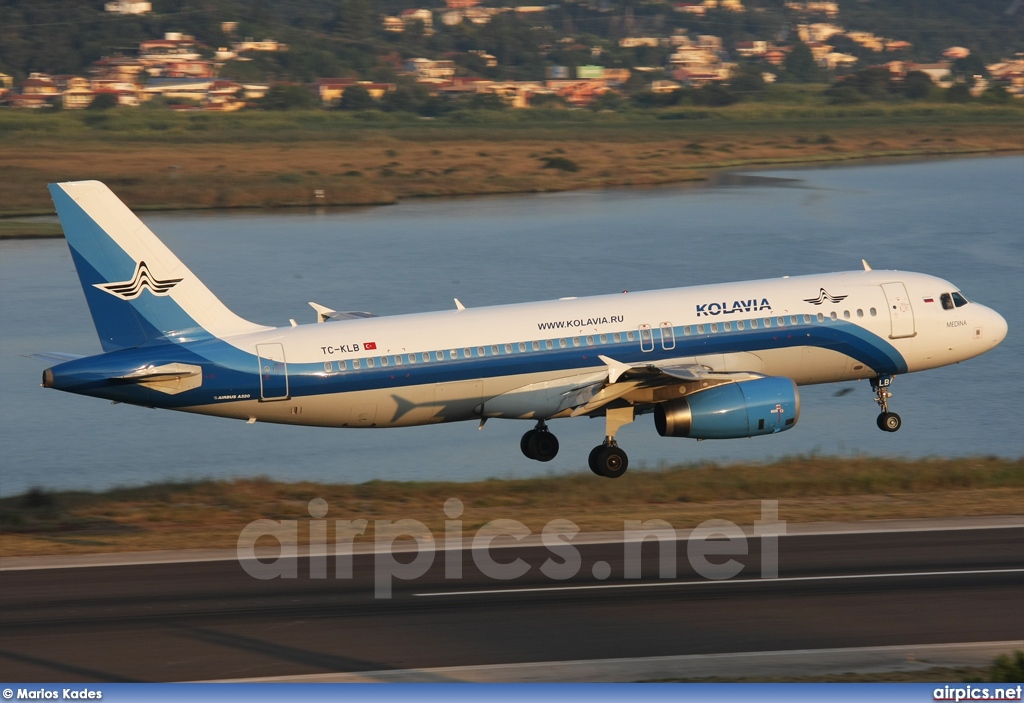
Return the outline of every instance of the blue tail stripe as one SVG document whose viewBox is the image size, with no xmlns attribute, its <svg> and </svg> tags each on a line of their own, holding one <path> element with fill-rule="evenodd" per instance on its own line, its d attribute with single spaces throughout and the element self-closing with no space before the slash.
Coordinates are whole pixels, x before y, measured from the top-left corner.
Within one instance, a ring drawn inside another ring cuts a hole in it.
<svg viewBox="0 0 1024 703">
<path fill-rule="evenodd" d="M 95 285 L 133 279 L 138 264 L 60 187 L 50 186 L 51 191 L 103 350 L 114 351 L 156 342 L 208 339 L 212 336 L 207 332 L 169 296 L 156 296 L 147 288 L 134 300 L 122 300 Z"/>
</svg>

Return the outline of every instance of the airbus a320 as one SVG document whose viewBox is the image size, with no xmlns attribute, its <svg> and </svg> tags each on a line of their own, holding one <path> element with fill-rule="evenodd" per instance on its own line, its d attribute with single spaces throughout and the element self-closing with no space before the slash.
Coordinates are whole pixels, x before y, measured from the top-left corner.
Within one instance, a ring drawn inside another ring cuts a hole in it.
<svg viewBox="0 0 1024 703">
<path fill-rule="evenodd" d="M 527 420 L 535 425 L 522 436 L 520 451 L 531 460 L 551 461 L 560 447 L 547 422 L 565 417 L 605 417 L 603 439 L 589 454 L 589 466 L 598 476 L 621 477 L 629 460 L 615 438 L 620 428 L 650 413 L 661 436 L 700 439 L 745 438 L 790 430 L 800 418 L 799 385 L 868 379 L 879 407 L 878 428 L 897 432 L 902 420 L 889 406 L 895 376 L 957 363 L 991 350 L 1005 338 L 1008 324 L 996 311 L 967 299 L 952 283 L 930 275 L 900 271 L 863 270 L 477 308 L 460 304 L 446 311 L 381 317 L 358 311 L 340 312 L 312 302 L 316 322 L 275 327 L 248 322 L 232 312 L 101 182 L 84 181 L 49 185 L 104 353 L 89 357 L 50 352 L 33 356 L 59 363 L 43 371 L 44 387 L 126 403 L 259 422 L 350 428 L 393 427 L 460 421 Z"/>
</svg>

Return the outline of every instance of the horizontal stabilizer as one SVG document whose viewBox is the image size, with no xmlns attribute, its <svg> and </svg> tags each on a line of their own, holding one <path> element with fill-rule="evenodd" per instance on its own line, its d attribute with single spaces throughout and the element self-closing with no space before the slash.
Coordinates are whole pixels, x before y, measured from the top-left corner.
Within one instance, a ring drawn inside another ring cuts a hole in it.
<svg viewBox="0 0 1024 703">
<path fill-rule="evenodd" d="M 56 362 L 57 364 L 72 361 L 85 357 L 82 355 L 59 352 L 42 352 L 23 355 L 25 357 L 49 363 Z"/>
<path fill-rule="evenodd" d="M 174 394 L 200 387 L 202 383 L 202 367 L 194 365 L 175 362 L 158 366 L 149 366 L 112 379 L 118 381 L 138 384 L 166 394 Z"/>
</svg>

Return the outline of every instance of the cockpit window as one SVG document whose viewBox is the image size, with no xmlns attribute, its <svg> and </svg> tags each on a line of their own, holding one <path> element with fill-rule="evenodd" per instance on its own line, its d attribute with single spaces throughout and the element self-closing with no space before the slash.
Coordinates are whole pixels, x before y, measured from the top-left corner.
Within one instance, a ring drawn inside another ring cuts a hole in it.
<svg viewBox="0 0 1024 703">
<path fill-rule="evenodd" d="M 952 297 L 949 293 L 943 293 L 940 298 L 943 309 L 950 310 L 954 309 Z"/>
<path fill-rule="evenodd" d="M 958 292 L 952 292 L 951 296 L 956 308 L 958 308 L 968 304 L 968 300 Z"/>
</svg>

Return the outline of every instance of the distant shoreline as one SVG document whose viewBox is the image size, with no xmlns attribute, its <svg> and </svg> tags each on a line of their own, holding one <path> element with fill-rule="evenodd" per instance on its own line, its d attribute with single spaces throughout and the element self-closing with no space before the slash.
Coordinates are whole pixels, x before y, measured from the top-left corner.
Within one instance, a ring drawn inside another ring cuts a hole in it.
<svg viewBox="0 0 1024 703">
<path fill-rule="evenodd" d="M 502 194 L 515 195 L 549 192 L 561 192 L 609 188 L 667 186 L 710 181 L 718 175 L 732 171 L 785 167 L 811 167 L 873 161 L 898 162 L 965 157 L 1006 156 L 1024 153 L 1024 144 L 1017 148 L 1007 147 L 945 149 L 912 149 L 871 153 L 810 154 L 793 157 L 739 159 L 701 165 L 701 170 L 660 179 L 650 178 L 639 182 L 632 178 L 617 180 L 611 176 L 598 186 L 587 184 L 562 188 L 552 187 L 525 187 L 521 190 L 503 190 L 499 192 L 487 188 L 473 189 L 469 183 L 464 190 L 417 194 L 383 199 L 378 201 L 338 203 L 334 202 L 277 202 L 270 200 L 260 203 L 226 205 L 206 202 L 188 202 L 172 204 L 137 205 L 132 208 L 140 212 L 167 212 L 187 210 L 261 210 L 320 207 L 363 207 L 395 204 L 400 201 L 416 198 L 438 198 L 471 197 Z M 6 212 L 0 204 L 0 241 L 15 240 L 64 238 L 60 223 L 31 221 L 21 219 L 53 215 L 52 209 Z"/>
</svg>

